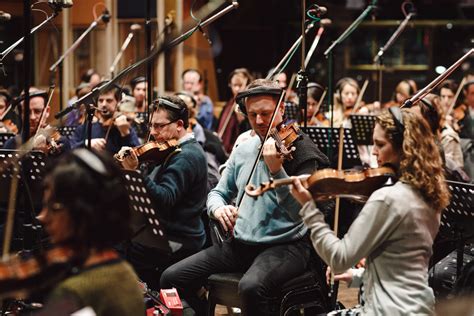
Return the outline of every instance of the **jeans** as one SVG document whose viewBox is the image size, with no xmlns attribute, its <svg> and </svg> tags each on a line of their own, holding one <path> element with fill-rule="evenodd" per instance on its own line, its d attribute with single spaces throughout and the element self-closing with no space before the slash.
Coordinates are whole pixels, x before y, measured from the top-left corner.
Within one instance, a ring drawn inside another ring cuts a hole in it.
<svg viewBox="0 0 474 316">
<path fill-rule="evenodd" d="M 177 288 L 180 295 L 191 305 L 198 315 L 206 315 L 207 302 L 197 297 L 196 293 L 205 285 L 209 276 L 215 273 L 223 273 L 240 272 L 244 274 L 239 283 L 238 291 L 242 304 L 242 315 L 274 315 L 272 303 L 274 298 L 279 296 L 281 288 L 284 283 L 302 274 L 313 267 L 310 263 L 317 257 L 307 236 L 297 241 L 274 245 L 249 245 L 233 239 L 225 242 L 221 245 L 214 245 L 175 264 L 163 272 L 160 283 L 161 288 Z M 322 268 L 318 265 L 318 271 L 320 277 Z M 278 312 L 279 305 L 275 308 Z"/>
</svg>

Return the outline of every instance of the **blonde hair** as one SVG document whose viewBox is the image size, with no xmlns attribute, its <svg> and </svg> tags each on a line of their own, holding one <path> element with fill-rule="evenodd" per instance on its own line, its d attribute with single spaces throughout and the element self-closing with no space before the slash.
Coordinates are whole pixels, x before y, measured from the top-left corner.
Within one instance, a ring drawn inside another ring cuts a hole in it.
<svg viewBox="0 0 474 316">
<path fill-rule="evenodd" d="M 395 150 L 400 154 L 400 168 L 399 170 L 400 180 L 409 184 L 419 191 L 427 203 L 433 207 L 436 212 L 439 212 L 448 205 L 450 196 L 445 179 L 440 152 L 430 128 L 425 120 L 416 114 L 404 108 L 402 111 L 404 130 L 403 135 L 403 142 L 401 146 L 394 140 L 398 131 L 392 115 L 389 111 L 385 110 L 376 118 L 376 123 L 380 125 L 385 132 Z"/>
</svg>

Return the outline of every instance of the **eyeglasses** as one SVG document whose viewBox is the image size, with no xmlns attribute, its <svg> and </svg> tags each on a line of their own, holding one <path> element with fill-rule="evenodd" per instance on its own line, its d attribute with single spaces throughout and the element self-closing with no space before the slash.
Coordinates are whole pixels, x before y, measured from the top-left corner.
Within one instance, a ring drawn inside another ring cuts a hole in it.
<svg viewBox="0 0 474 316">
<path fill-rule="evenodd" d="M 175 120 L 171 121 L 167 123 L 160 123 L 162 124 L 157 123 L 149 124 L 149 128 L 151 129 L 151 128 L 155 130 L 160 130 L 166 126 L 171 124 L 177 121 L 178 120 Z"/>
</svg>

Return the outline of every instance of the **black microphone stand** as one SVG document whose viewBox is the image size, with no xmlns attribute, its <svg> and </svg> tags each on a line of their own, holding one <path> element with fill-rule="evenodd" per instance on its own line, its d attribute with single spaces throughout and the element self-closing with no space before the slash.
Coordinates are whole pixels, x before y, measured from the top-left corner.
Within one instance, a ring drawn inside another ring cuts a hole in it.
<svg viewBox="0 0 474 316">
<path fill-rule="evenodd" d="M 237 2 L 233 2 L 220 11 L 200 23 L 196 26 L 184 33 L 178 36 L 171 41 L 162 43 L 152 50 L 148 56 L 124 69 L 115 77 L 109 81 L 97 87 L 79 99 L 71 106 L 66 108 L 55 115 L 56 120 L 67 114 L 74 109 L 79 108 L 81 104 L 88 104 L 93 103 L 93 100 L 102 92 L 110 89 L 114 85 L 131 72 L 152 61 L 163 52 L 172 48 L 181 43 L 192 35 L 200 26 L 203 27 L 209 24 L 239 6 Z M 88 124 L 92 125 L 93 114 L 88 116 Z M 91 134 L 88 129 L 88 144 L 90 147 L 91 139 Z M 213 12 L 217 7 L 211 6 L 212 11 L 208 11 Z M 87 108 L 89 112 L 93 107 L 89 105 Z"/>
<path fill-rule="evenodd" d="M 373 0 L 372 2 L 361 14 L 330 46 L 324 53 L 324 55 L 328 60 L 328 91 L 327 95 L 328 99 L 329 111 L 331 113 L 330 126 L 332 129 L 334 125 L 334 108 L 333 101 L 334 93 L 333 88 L 334 74 L 334 70 L 333 51 L 335 47 L 349 37 L 351 33 L 355 30 L 370 13 L 371 11 L 375 9 L 377 0 Z M 329 133 L 328 157 L 332 157 L 331 149 L 332 133 Z"/>
<path fill-rule="evenodd" d="M 409 99 L 404 102 L 401 108 L 405 107 L 409 108 L 418 102 L 422 99 L 440 84 L 446 78 L 463 63 L 466 59 L 470 57 L 470 55 L 474 53 L 474 48 L 471 48 L 468 52 L 459 59 L 444 72 L 441 74 L 425 87 L 419 91 L 413 96 Z"/>
<path fill-rule="evenodd" d="M 301 3 L 302 9 L 301 34 L 301 68 L 297 75 L 297 85 L 299 104 L 299 122 L 304 121 L 304 127 L 307 128 L 307 91 L 308 77 L 306 72 L 305 61 L 305 47 L 306 41 L 305 37 L 306 33 L 305 31 L 306 1 L 302 0 Z M 301 115 L 301 110 L 303 110 L 303 120 L 302 121 Z"/>
<path fill-rule="evenodd" d="M 404 30 L 410 20 L 415 14 L 413 13 L 409 13 L 398 27 L 384 46 L 380 48 L 376 56 L 374 57 L 373 62 L 378 70 L 378 100 L 382 105 L 382 94 L 383 78 L 384 54 L 393 44 L 398 38 Z"/>
<path fill-rule="evenodd" d="M 153 66 L 154 60 L 152 59 L 147 63 L 146 68 L 147 90 L 147 97 L 145 110 L 146 112 L 146 122 L 150 122 L 149 121 L 150 110 L 148 105 L 152 103 L 153 95 Z M 146 8 L 145 29 L 146 41 L 145 52 L 149 52 L 152 53 L 151 26 L 152 26 L 151 15 L 151 0 L 146 0 Z"/>
<path fill-rule="evenodd" d="M 59 68 L 62 73 L 62 63 L 67 56 L 73 51 L 77 48 L 84 38 L 95 28 L 96 28 L 101 20 L 106 24 L 110 20 L 110 16 L 108 11 L 104 9 L 104 12 L 90 24 L 90 25 L 79 37 L 59 58 L 49 69 L 50 73 L 51 79 L 50 85 L 54 87 L 55 85 L 54 81 L 55 75 L 55 71 Z M 62 90 L 63 92 L 62 79 L 60 77 L 60 85 L 59 89 L 60 97 L 60 109 L 63 109 Z M 60 75 L 61 77 L 61 72 Z"/>
</svg>

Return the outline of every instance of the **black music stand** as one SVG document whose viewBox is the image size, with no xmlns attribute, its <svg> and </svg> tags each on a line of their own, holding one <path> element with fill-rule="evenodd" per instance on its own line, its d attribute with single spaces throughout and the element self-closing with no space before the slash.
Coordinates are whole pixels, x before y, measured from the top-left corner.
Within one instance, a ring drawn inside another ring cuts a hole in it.
<svg viewBox="0 0 474 316">
<path fill-rule="evenodd" d="M 8 203 L 12 180 L 17 167 L 12 164 L 17 160 L 20 169 L 18 175 L 19 182 L 18 189 L 17 202 L 16 209 L 21 211 L 16 213 L 15 220 L 18 234 L 14 241 L 22 244 L 12 247 L 17 250 L 24 249 L 35 249 L 35 242 L 41 237 L 41 225 L 37 224 L 36 213 L 41 207 L 43 194 L 43 178 L 46 172 L 46 156 L 43 152 L 37 151 L 32 151 L 28 152 L 16 150 L 0 150 L 0 205 L 7 207 Z"/>
<path fill-rule="evenodd" d="M 156 248 L 171 253 L 172 251 L 172 246 L 166 236 L 163 228 L 160 223 L 160 219 L 158 213 L 153 206 L 152 201 L 145 186 L 143 177 L 139 171 L 131 170 L 122 170 L 129 196 L 130 205 L 132 212 L 132 226 L 133 232 L 131 240 L 146 246 Z"/>
<path fill-rule="evenodd" d="M 284 116 L 285 120 L 293 121 L 297 121 L 299 117 L 298 110 L 299 112 L 299 108 L 298 105 L 292 102 L 287 102 L 289 101 L 285 102 L 285 111 Z"/>
<path fill-rule="evenodd" d="M 339 140 L 339 129 L 337 128 L 309 126 L 305 128 L 301 128 L 313 141 L 323 153 L 327 154 L 333 168 L 337 168 L 337 160 Z M 361 162 L 355 140 L 350 129 L 344 128 L 343 160 L 343 169 L 348 169 L 356 166 L 360 166 Z"/>
<path fill-rule="evenodd" d="M 71 126 L 63 126 L 57 127 L 57 129 L 61 135 L 67 137 L 67 138 L 71 138 L 73 136 L 74 132 L 76 129 L 78 125 L 75 125 Z"/>
<path fill-rule="evenodd" d="M 350 114 L 350 118 L 354 134 L 354 137 L 357 145 L 373 145 L 373 128 L 374 130 L 376 116 L 373 115 Z"/>
<path fill-rule="evenodd" d="M 464 244 L 470 240 L 473 240 L 474 236 L 474 184 L 465 183 L 453 181 L 445 181 L 448 185 L 451 195 L 451 201 L 442 214 L 439 234 L 450 239 L 455 241 L 457 246 L 457 277 L 460 276 L 463 264 L 463 260 Z"/>
<path fill-rule="evenodd" d="M 3 148 L 3 147 L 7 141 L 11 138 L 15 136 L 15 134 L 11 133 L 0 133 L 0 149 Z"/>
<path fill-rule="evenodd" d="M 133 124 L 138 137 L 143 138 L 147 135 L 148 129 L 148 123 L 147 118 L 148 120 L 147 113 L 145 112 L 137 112 L 136 115 L 136 120 Z"/>
</svg>

